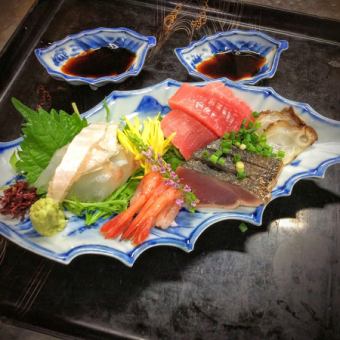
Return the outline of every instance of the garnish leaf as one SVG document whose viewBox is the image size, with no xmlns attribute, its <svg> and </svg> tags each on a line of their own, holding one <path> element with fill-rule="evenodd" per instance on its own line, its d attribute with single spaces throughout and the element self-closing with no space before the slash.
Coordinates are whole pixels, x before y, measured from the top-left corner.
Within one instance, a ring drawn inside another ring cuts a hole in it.
<svg viewBox="0 0 340 340">
<path fill-rule="evenodd" d="M 170 147 L 164 155 L 163 158 L 167 163 L 169 163 L 174 171 L 185 161 L 183 157 L 176 148 L 172 145 Z"/>
<path fill-rule="evenodd" d="M 78 216 L 85 216 L 85 225 L 90 225 L 94 223 L 101 218 L 106 218 L 110 217 L 114 213 L 119 213 L 127 209 L 130 200 L 135 192 L 140 180 L 136 179 L 136 175 L 142 174 L 139 172 L 134 176 L 130 177 L 130 179 L 111 194 L 109 197 L 102 201 L 98 202 L 80 202 L 77 198 L 67 199 L 63 202 L 65 208 L 73 213 Z"/>
<path fill-rule="evenodd" d="M 17 150 L 15 150 L 12 154 L 9 160 L 9 162 L 11 166 L 14 171 L 17 171 L 17 165 L 18 159 Z"/>
<path fill-rule="evenodd" d="M 18 152 L 18 160 L 16 163 L 17 170 L 24 173 L 29 183 L 33 185 L 41 173 L 47 166 L 56 150 L 67 144 L 87 125 L 87 121 L 81 118 L 78 114 L 74 113 L 70 115 L 64 111 L 57 111 L 52 109 L 50 113 L 42 109 L 36 111 L 31 109 L 15 98 L 11 98 L 14 106 L 26 120 L 22 127 L 23 141 Z"/>
</svg>

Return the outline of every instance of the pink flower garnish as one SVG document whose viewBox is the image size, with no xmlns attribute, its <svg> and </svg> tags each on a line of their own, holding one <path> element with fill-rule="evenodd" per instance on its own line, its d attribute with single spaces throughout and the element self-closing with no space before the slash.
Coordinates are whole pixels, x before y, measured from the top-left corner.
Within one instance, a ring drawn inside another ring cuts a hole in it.
<svg viewBox="0 0 340 340">
<path fill-rule="evenodd" d="M 190 186 L 186 184 L 183 189 L 184 192 L 191 192 L 191 190 Z"/>
<path fill-rule="evenodd" d="M 183 199 L 176 199 L 176 204 L 181 207 L 183 205 L 184 201 Z"/>
</svg>

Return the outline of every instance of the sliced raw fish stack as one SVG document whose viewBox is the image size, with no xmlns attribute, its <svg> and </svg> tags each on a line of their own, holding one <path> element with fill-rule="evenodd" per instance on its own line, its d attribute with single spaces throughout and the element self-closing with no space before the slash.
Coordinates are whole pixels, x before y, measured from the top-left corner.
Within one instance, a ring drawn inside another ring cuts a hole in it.
<svg viewBox="0 0 340 340">
<path fill-rule="evenodd" d="M 162 129 L 166 137 L 170 136 L 173 132 L 177 132 L 172 142 L 180 151 L 184 158 L 188 160 L 194 152 L 204 147 L 211 142 L 217 139 L 217 135 L 212 132 L 205 126 L 191 116 L 181 111 L 173 110 L 165 116 L 161 123 Z"/>
<path fill-rule="evenodd" d="M 183 84 L 179 90 L 169 100 L 170 109 L 183 111 L 190 115 L 196 119 L 217 135 L 221 137 L 226 132 L 234 131 L 239 129 L 244 118 L 250 118 L 251 114 L 251 110 L 246 104 L 242 102 L 233 95 L 230 89 L 225 88 L 223 84 L 213 83 L 216 85 L 210 85 L 203 87 L 195 87 L 188 84 Z"/>
<path fill-rule="evenodd" d="M 246 103 L 235 96 L 230 88 L 225 86 L 222 82 L 214 82 L 210 83 L 202 88 L 209 96 L 213 96 L 217 98 L 222 102 L 225 108 L 227 108 L 230 113 L 235 116 L 240 117 L 241 123 L 243 119 L 251 120 L 252 118 L 253 120 L 252 111 Z"/>
<path fill-rule="evenodd" d="M 190 186 L 192 190 L 200 201 L 199 206 L 201 208 L 220 208 L 233 209 L 241 205 L 244 206 L 257 206 L 263 202 L 249 192 L 239 186 L 220 180 L 206 172 L 206 173 L 193 169 L 187 165 L 184 167 L 179 167 L 176 171 L 182 182 Z"/>
</svg>

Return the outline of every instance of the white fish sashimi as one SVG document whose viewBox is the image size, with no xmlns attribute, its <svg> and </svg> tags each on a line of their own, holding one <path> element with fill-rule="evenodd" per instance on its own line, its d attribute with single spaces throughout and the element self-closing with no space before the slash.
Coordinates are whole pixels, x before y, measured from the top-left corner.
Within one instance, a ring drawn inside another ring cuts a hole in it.
<svg viewBox="0 0 340 340">
<path fill-rule="evenodd" d="M 43 171 L 38 178 L 34 184 L 35 187 L 41 189 L 46 190 L 48 189 L 48 185 L 52 178 L 53 178 L 56 168 L 58 167 L 62 160 L 67 150 L 68 146 L 68 144 L 61 148 L 56 151 L 52 157 L 48 165 Z"/>
<path fill-rule="evenodd" d="M 128 153 L 121 149 L 119 153 L 106 163 L 99 169 L 81 176 L 73 185 L 68 195 L 69 199 L 75 197 L 81 201 L 89 202 L 90 201 L 101 201 L 108 197 L 115 190 L 124 183 L 125 183 L 135 170 L 135 163 L 132 154 Z"/>
<path fill-rule="evenodd" d="M 105 133 L 102 139 L 95 145 L 91 149 L 86 162 L 82 167 L 79 172 L 79 176 L 92 172 L 101 168 L 105 163 L 109 162 L 112 157 L 118 154 L 120 150 L 118 145 L 117 138 L 117 125 L 112 123 L 110 124 L 105 124 L 106 128 Z"/>
<path fill-rule="evenodd" d="M 52 179 L 49 184 L 48 191 L 48 196 L 59 202 L 64 199 L 73 183 L 79 178 L 81 168 L 85 166 L 88 160 L 88 157 L 92 148 L 100 142 L 104 137 L 107 130 L 107 124 L 91 124 L 80 131 L 78 135 L 77 134 L 69 145 L 63 158 L 56 170 Z"/>
</svg>

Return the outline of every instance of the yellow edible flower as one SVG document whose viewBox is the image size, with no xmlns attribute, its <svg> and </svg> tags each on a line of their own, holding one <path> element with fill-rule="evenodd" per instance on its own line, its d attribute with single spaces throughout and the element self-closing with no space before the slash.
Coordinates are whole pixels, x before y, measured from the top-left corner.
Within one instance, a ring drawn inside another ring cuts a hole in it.
<svg viewBox="0 0 340 340">
<path fill-rule="evenodd" d="M 159 156 L 163 156 L 170 146 L 175 133 L 172 134 L 166 139 L 161 128 L 161 123 L 158 115 L 152 118 L 149 117 L 142 121 L 136 116 L 131 122 L 125 116 L 124 120 L 127 126 L 122 130 L 117 130 L 117 136 L 120 143 L 126 150 L 132 153 L 137 161 L 139 161 L 146 174 L 151 171 L 151 165 L 147 162 L 143 152 L 150 148 L 153 150 L 155 157 Z"/>
</svg>

